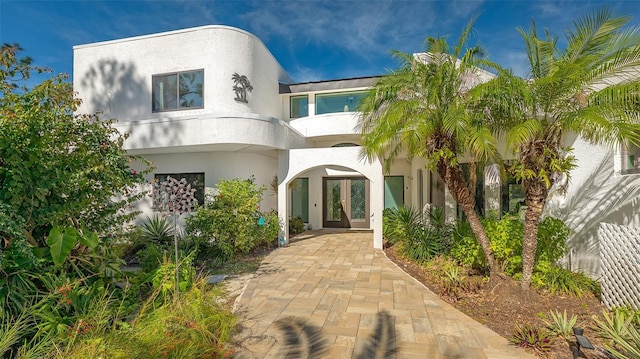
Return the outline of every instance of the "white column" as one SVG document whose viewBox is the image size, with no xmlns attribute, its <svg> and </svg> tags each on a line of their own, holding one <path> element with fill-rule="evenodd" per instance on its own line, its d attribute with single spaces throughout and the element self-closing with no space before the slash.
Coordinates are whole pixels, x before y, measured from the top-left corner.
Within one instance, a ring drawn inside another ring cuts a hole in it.
<svg viewBox="0 0 640 359">
<path fill-rule="evenodd" d="M 375 166 L 380 167 L 380 171 L 372 178 L 370 183 L 371 193 L 370 197 L 372 213 L 371 222 L 371 227 L 373 230 L 373 244 L 374 248 L 381 249 L 383 248 L 383 231 L 382 224 L 384 204 L 384 178 L 381 166 Z"/>
</svg>

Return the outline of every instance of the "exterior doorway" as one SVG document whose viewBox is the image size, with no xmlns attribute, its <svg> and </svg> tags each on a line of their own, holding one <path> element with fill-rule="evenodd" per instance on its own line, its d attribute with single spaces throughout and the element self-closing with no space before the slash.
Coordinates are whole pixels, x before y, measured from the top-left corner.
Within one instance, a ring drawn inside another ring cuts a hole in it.
<svg viewBox="0 0 640 359">
<path fill-rule="evenodd" d="M 323 178 L 323 227 L 330 228 L 370 228 L 369 213 L 369 181 L 364 177 L 337 178 L 333 177 L 329 178 Z"/>
</svg>

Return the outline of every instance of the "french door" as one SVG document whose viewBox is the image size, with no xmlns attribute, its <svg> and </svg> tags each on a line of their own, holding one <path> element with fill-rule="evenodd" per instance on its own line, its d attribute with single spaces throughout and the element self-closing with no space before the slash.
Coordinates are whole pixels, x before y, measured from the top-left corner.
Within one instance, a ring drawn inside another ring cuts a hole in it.
<svg viewBox="0 0 640 359">
<path fill-rule="evenodd" d="M 335 178 L 323 178 L 323 227 L 334 228 L 369 228 L 369 182 L 365 177 Z"/>
</svg>

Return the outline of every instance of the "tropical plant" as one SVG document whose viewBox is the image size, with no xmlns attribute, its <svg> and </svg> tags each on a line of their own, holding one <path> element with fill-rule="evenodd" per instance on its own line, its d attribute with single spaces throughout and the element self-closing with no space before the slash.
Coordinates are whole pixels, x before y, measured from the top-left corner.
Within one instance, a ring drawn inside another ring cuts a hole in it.
<svg viewBox="0 0 640 359">
<path fill-rule="evenodd" d="M 517 154 L 512 172 L 522 183 L 525 196 L 525 223 L 523 245 L 523 270 L 521 286 L 524 290 L 530 288 L 537 246 L 538 225 L 551 191 L 564 188 L 576 163 L 570 147 L 566 146 L 567 134 L 575 134 L 592 143 L 601 144 L 629 143 L 640 145 L 640 107 L 637 102 L 640 91 L 640 78 L 637 71 L 640 61 L 640 31 L 636 28 L 624 28 L 630 20 L 630 16 L 616 16 L 610 8 L 603 8 L 575 20 L 572 28 L 565 32 L 565 39 L 561 42 L 547 31 L 540 35 L 533 20 L 529 30 L 520 29 L 529 63 L 529 78 L 523 80 L 508 70 L 502 70 L 496 78 L 478 87 L 478 111 L 486 115 L 487 123 L 495 133 L 504 134 L 509 148 Z"/>
<path fill-rule="evenodd" d="M 409 207 L 401 206 L 399 207 L 385 209 L 383 216 L 383 235 L 388 244 L 391 245 L 410 239 L 415 228 L 422 225 L 422 214 L 420 210 L 415 207 Z"/>
<path fill-rule="evenodd" d="M 582 297 L 586 293 L 590 293 L 597 296 L 601 292 L 599 283 L 583 274 L 578 272 L 572 272 L 568 270 L 551 263 L 545 262 L 541 262 L 537 265 L 532 277 L 534 287 L 545 289 L 552 294 L 559 294 L 577 297 Z"/>
<path fill-rule="evenodd" d="M 166 218 L 155 214 L 153 217 L 147 217 L 140 225 L 141 230 L 140 233 L 140 239 L 146 242 L 154 242 L 164 246 L 168 245 L 172 242 L 174 235 L 174 227 Z"/>
<path fill-rule="evenodd" d="M 564 338 L 568 340 L 573 337 L 573 329 L 578 319 L 576 315 L 573 315 L 569 318 L 565 309 L 563 313 L 558 312 L 560 311 L 554 310 L 549 312 L 550 320 L 543 320 L 549 329 L 553 332 L 563 336 Z"/>
<path fill-rule="evenodd" d="M 528 324 L 520 324 L 517 325 L 514 333 L 509 340 L 513 343 L 524 348 L 528 348 L 540 353 L 544 353 L 550 351 L 553 341 L 551 334 L 548 330 L 542 327 L 539 327 Z"/>
<path fill-rule="evenodd" d="M 629 315 L 623 310 L 615 310 L 610 314 L 603 310 L 603 319 L 593 317 L 599 329 L 599 335 L 604 338 L 610 340 L 603 345 L 607 350 L 616 356 L 616 358 L 625 359 L 640 358 L 640 329 L 634 315 Z"/>
<path fill-rule="evenodd" d="M 435 170 L 443 180 L 452 196 L 459 205 L 470 224 L 486 258 L 492 276 L 500 272 L 488 239 L 475 208 L 474 192 L 476 185 L 474 175 L 467 182 L 459 158 L 464 155 L 470 156 L 471 173 L 475 173 L 476 164 L 485 163 L 497 157 L 496 141 L 489 129 L 483 125 L 483 113 L 470 110 L 469 93 L 475 85 L 481 81 L 482 74 L 480 68 L 487 64 L 482 47 L 469 45 L 469 37 L 474 20 L 464 28 L 456 45 L 452 48 L 444 37 L 426 38 L 426 52 L 418 55 L 394 52 L 401 62 L 401 68 L 383 77 L 369 90 L 360 107 L 362 114 L 360 125 L 362 136 L 363 154 L 370 158 L 378 157 L 385 160 L 385 167 L 389 168 L 393 161 L 404 154 L 410 157 L 423 157 L 431 170 Z"/>
</svg>

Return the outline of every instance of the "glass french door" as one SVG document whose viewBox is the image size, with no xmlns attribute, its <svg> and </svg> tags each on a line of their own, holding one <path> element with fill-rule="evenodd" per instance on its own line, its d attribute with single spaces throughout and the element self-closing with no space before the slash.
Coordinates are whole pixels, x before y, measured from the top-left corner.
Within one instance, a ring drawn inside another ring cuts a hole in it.
<svg viewBox="0 0 640 359">
<path fill-rule="evenodd" d="M 363 177 L 358 177 L 354 178 L 323 178 L 323 227 L 338 228 L 369 228 L 369 182 Z"/>
</svg>

